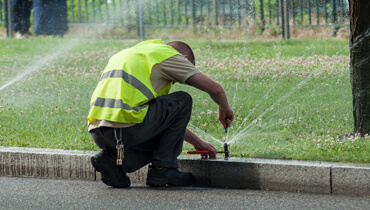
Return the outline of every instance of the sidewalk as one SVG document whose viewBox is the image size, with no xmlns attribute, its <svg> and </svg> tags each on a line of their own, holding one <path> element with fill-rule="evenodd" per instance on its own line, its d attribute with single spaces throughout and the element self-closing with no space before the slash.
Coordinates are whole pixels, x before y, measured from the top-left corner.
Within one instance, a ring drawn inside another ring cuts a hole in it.
<svg viewBox="0 0 370 210">
<path fill-rule="evenodd" d="M 221 187 L 243 189 L 255 189 L 295 192 L 321 193 L 328 194 L 338 194 L 370 196 L 370 164 L 337 163 L 288 160 L 255 159 L 253 158 L 230 158 L 226 160 L 221 156 L 216 159 L 202 159 L 197 155 L 179 157 L 180 171 L 191 171 L 196 178 L 196 184 L 200 186 L 215 187 Z M 87 180 L 96 181 L 100 181 L 100 173 L 95 173 L 90 161 L 90 157 L 98 152 L 95 151 L 85 151 L 31 148 L 9 147 L 0 147 L 0 176 L 32 177 L 56 179 Z M 129 175 L 133 183 L 145 184 L 146 179 L 147 167 L 145 167 Z"/>
</svg>

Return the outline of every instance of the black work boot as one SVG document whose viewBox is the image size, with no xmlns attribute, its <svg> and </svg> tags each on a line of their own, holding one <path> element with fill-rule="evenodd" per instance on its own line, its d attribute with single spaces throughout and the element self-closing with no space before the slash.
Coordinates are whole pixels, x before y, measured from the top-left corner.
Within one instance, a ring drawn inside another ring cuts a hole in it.
<svg viewBox="0 0 370 210">
<path fill-rule="evenodd" d="M 166 168 L 162 167 L 162 168 L 157 167 L 149 166 L 146 185 L 154 187 L 162 187 L 167 185 L 174 186 L 187 186 L 191 185 L 195 183 L 195 179 L 193 175 L 191 173 L 187 172 L 179 172 L 178 169 L 174 168 Z"/>
<path fill-rule="evenodd" d="M 101 179 L 106 185 L 118 188 L 126 188 L 130 186 L 130 180 L 129 178 L 123 170 L 121 166 L 116 165 L 116 158 L 113 154 L 113 150 L 102 150 L 102 151 L 95 155 L 96 156 L 91 157 L 91 162 L 93 166 L 96 170 L 97 171 L 101 173 Z"/>
</svg>

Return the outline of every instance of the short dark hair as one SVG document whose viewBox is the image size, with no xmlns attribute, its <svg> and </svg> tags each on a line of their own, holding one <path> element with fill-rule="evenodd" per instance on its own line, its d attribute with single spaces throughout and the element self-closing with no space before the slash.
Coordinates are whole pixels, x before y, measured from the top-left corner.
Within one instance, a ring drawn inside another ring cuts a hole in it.
<svg viewBox="0 0 370 210">
<path fill-rule="evenodd" d="M 190 62 L 194 65 L 195 65 L 195 57 L 193 52 L 190 46 L 187 44 L 183 42 L 179 41 L 173 41 L 166 44 L 172 47 L 180 53 L 180 54 L 188 56 Z"/>
</svg>

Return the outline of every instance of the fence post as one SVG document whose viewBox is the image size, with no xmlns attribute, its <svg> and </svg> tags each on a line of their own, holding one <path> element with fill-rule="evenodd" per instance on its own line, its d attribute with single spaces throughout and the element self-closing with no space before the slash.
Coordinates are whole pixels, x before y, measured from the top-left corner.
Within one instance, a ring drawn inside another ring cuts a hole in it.
<svg viewBox="0 0 370 210">
<path fill-rule="evenodd" d="M 332 0 L 332 16 L 333 32 L 333 37 L 335 37 L 337 32 L 339 28 L 339 27 L 337 23 L 337 13 L 336 0 Z"/>
<path fill-rule="evenodd" d="M 219 23 L 218 22 L 218 2 L 219 1 L 215 0 L 215 24 L 217 27 Z"/>
<path fill-rule="evenodd" d="M 127 26 L 128 32 L 130 32 L 132 28 L 131 17 L 131 9 L 130 9 L 131 7 L 130 0 L 126 0 L 126 12 L 125 10 L 126 14 Z"/>
<path fill-rule="evenodd" d="M 341 8 L 341 22 L 343 25 L 344 21 L 344 16 L 345 16 L 344 12 L 344 8 L 345 4 L 344 6 L 344 0 L 340 0 Z"/>
<path fill-rule="evenodd" d="M 225 0 L 222 0 L 222 25 L 225 26 L 226 24 L 226 20 L 225 11 L 226 13 L 225 8 Z"/>
<path fill-rule="evenodd" d="M 3 16 L 3 8 L 5 10 L 6 9 L 5 6 L 5 2 L 4 1 L 0 1 L 0 22 L 3 21 L 4 21 Z M 5 28 L 5 25 L 4 26 Z"/>
<path fill-rule="evenodd" d="M 254 22 L 256 22 L 256 4 L 254 3 L 258 0 L 252 0 L 252 11 Z"/>
<path fill-rule="evenodd" d="M 316 3 L 316 21 L 317 25 L 320 25 L 319 16 L 319 5 L 318 0 L 316 0 L 315 5 Z"/>
<path fill-rule="evenodd" d="M 238 27 L 241 27 L 241 14 L 240 10 L 241 6 L 240 4 L 240 0 L 237 0 L 237 13 L 238 23 Z"/>
<path fill-rule="evenodd" d="M 280 22 L 279 21 L 279 0 L 276 0 L 275 5 L 275 13 L 276 19 L 276 23 L 278 26 Z"/>
<path fill-rule="evenodd" d="M 109 22 L 109 14 L 108 16 L 109 12 L 108 4 L 107 0 L 104 1 L 105 5 L 106 10 L 105 8 L 106 12 L 106 24 L 110 23 Z"/>
<path fill-rule="evenodd" d="M 70 1 L 71 15 L 71 22 L 74 23 L 75 22 L 74 19 L 74 13 L 73 8 L 74 10 L 74 6 L 73 2 L 74 4 L 73 0 Z"/>
<path fill-rule="evenodd" d="M 173 5 L 173 1 L 170 1 L 169 7 L 170 13 L 170 22 L 171 26 L 174 26 L 174 16 Z"/>
<path fill-rule="evenodd" d="M 82 1 L 78 0 L 77 4 L 78 3 L 77 7 L 78 5 L 78 22 L 79 24 L 82 23 L 81 12 L 81 2 Z"/>
<path fill-rule="evenodd" d="M 291 7 L 292 21 L 293 27 L 295 24 L 295 7 L 294 0 L 291 0 Z"/>
<path fill-rule="evenodd" d="M 177 0 L 177 6 L 178 20 L 178 24 L 180 27 L 181 23 L 181 19 L 180 6 L 180 2 L 181 1 Z"/>
<path fill-rule="evenodd" d="M 207 3 L 208 17 L 207 18 L 208 22 L 208 26 L 212 25 L 211 24 L 211 17 L 210 19 L 211 15 L 211 5 L 210 0 L 208 0 Z"/>
<path fill-rule="evenodd" d="M 341 22 L 343 25 L 344 21 L 344 0 L 340 0 L 341 14 Z"/>
<path fill-rule="evenodd" d="M 166 3 L 162 0 L 162 10 L 163 24 L 165 27 L 167 25 L 167 21 L 166 10 Z"/>
<path fill-rule="evenodd" d="M 195 1 L 197 0 L 191 0 L 192 10 L 192 20 L 193 30 L 196 30 L 196 3 Z"/>
<path fill-rule="evenodd" d="M 283 7 L 284 3 L 284 0 L 280 0 L 280 4 L 281 20 L 282 37 L 284 40 L 286 36 L 284 35 L 286 35 L 285 32 L 285 24 L 284 9 L 284 5 Z"/>
<path fill-rule="evenodd" d="M 283 38 L 289 39 L 290 37 L 289 17 L 288 6 L 287 0 L 281 0 L 281 7 L 282 29 L 282 34 Z"/>
<path fill-rule="evenodd" d="M 8 37 L 12 38 L 13 36 L 13 22 L 12 15 L 13 17 L 12 8 L 12 0 L 7 0 L 7 29 Z"/>
<path fill-rule="evenodd" d="M 313 24 L 312 23 L 311 12 L 311 0 L 308 0 L 307 4 L 308 2 L 308 17 L 309 25 Z"/>
<path fill-rule="evenodd" d="M 93 23 L 96 23 L 95 6 L 95 0 L 93 0 L 91 3 L 92 9 L 91 7 L 92 13 L 92 17 Z M 121 22 L 122 24 L 122 21 Z"/>
<path fill-rule="evenodd" d="M 85 16 L 85 23 L 89 23 L 88 12 L 87 0 L 84 1 Z"/>
<path fill-rule="evenodd" d="M 190 0 L 186 0 L 186 2 L 184 4 L 185 18 L 186 25 L 187 27 L 189 23 L 188 10 L 188 6 L 187 8 L 188 2 Z"/>
<path fill-rule="evenodd" d="M 151 4 L 150 0 L 147 4 L 148 14 L 148 24 L 151 25 L 152 25 L 152 11 Z"/>
<path fill-rule="evenodd" d="M 326 0 L 324 2 L 324 13 L 325 25 L 326 25 L 328 20 L 327 7 Z"/>
<path fill-rule="evenodd" d="M 111 1 L 111 3 L 113 8 L 111 9 L 112 13 L 113 14 L 109 16 L 111 16 L 111 19 L 113 19 L 113 24 L 117 24 L 117 20 L 116 9 L 116 5 L 115 1 Z"/>
<path fill-rule="evenodd" d="M 332 0 L 332 22 L 334 25 L 337 21 L 336 6 L 336 0 Z"/>
<path fill-rule="evenodd" d="M 261 32 L 263 32 L 265 28 L 265 22 L 264 13 L 263 0 L 260 0 L 260 28 Z"/>
<path fill-rule="evenodd" d="M 204 4 L 203 0 L 201 0 L 199 1 L 200 13 L 200 18 L 201 26 L 203 26 L 204 21 L 203 12 L 203 8 Z"/>
<path fill-rule="evenodd" d="M 289 15 L 289 11 L 288 0 L 284 0 L 284 6 L 285 24 L 286 38 L 289 39 L 290 39 L 290 30 Z"/>
<path fill-rule="evenodd" d="M 229 0 L 229 11 L 230 15 L 229 13 L 230 21 L 230 26 L 234 25 L 233 24 L 233 6 L 232 8 L 233 1 L 231 0 Z"/>
<path fill-rule="evenodd" d="M 271 8 L 271 0 L 268 0 L 268 11 L 269 23 L 271 26 L 272 23 L 272 19 L 271 21 L 272 16 L 271 11 L 272 13 Z"/>
<path fill-rule="evenodd" d="M 143 0 L 137 0 L 136 3 L 136 17 L 137 27 L 138 35 L 140 38 L 140 40 L 143 40 L 144 38 L 144 29 L 143 12 Z"/>
<path fill-rule="evenodd" d="M 300 23 L 298 24 L 302 24 L 303 22 L 303 4 L 302 0 L 300 0 L 300 4 L 299 2 L 300 6 Z"/>
<path fill-rule="evenodd" d="M 159 5 L 158 0 L 155 0 L 156 10 L 156 21 L 157 25 L 160 25 L 159 16 Z"/>
<path fill-rule="evenodd" d="M 103 21 L 102 20 L 102 11 L 100 1 L 98 5 L 99 17 L 99 22 Z"/>
</svg>

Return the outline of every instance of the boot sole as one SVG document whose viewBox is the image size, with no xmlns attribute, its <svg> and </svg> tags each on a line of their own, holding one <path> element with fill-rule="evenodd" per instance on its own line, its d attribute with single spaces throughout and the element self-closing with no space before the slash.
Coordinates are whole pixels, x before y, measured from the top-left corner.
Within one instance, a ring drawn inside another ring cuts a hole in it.
<svg viewBox="0 0 370 210">
<path fill-rule="evenodd" d="M 101 173 L 101 179 L 103 182 L 105 184 L 112 187 L 121 188 L 127 188 L 131 185 L 129 184 L 118 184 L 118 185 L 112 182 L 110 179 L 106 178 L 107 177 L 105 173 L 103 171 L 97 160 L 97 158 L 93 156 L 92 158 L 91 156 L 91 162 L 96 171 Z M 130 181 L 129 182 L 130 184 Z"/>
<path fill-rule="evenodd" d="M 98 163 L 96 158 L 94 157 L 92 157 L 91 160 L 91 162 L 96 171 L 101 173 L 101 180 L 102 180 L 104 184 L 111 186 L 113 186 L 112 182 L 111 184 L 110 181 L 105 178 L 105 174 L 103 172 L 102 174 L 102 169 L 101 169 L 99 164 Z"/>
<path fill-rule="evenodd" d="M 152 187 L 165 187 L 166 185 L 167 184 L 157 183 L 148 183 L 147 181 L 146 185 Z"/>
<path fill-rule="evenodd" d="M 182 180 L 180 181 L 173 180 L 161 179 L 151 179 L 146 182 L 146 185 L 153 187 L 165 187 L 166 185 L 173 186 L 189 186 L 194 184 L 195 182 L 194 178 L 190 183 L 190 180 L 189 183 L 183 182 Z"/>
</svg>

